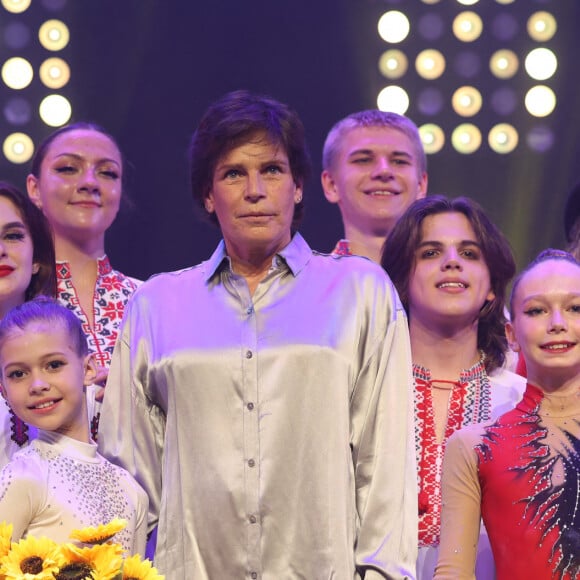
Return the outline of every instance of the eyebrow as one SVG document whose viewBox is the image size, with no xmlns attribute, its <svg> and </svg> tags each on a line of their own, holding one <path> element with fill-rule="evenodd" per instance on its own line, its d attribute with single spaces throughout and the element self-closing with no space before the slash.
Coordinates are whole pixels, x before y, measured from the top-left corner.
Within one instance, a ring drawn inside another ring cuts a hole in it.
<svg viewBox="0 0 580 580">
<path fill-rule="evenodd" d="M 54 159 L 56 160 L 62 157 L 71 157 L 79 161 L 83 161 L 85 159 L 83 156 L 73 153 L 69 153 L 65 152 L 57 155 Z M 97 164 L 108 163 L 113 163 L 120 167 L 120 163 L 114 159 L 105 157 L 97 160 Z"/>
<path fill-rule="evenodd" d="M 275 164 L 280 165 L 286 168 L 290 168 L 290 163 L 283 158 L 273 157 L 261 163 L 260 166 L 262 168 L 268 167 L 270 165 Z M 216 166 L 215 171 L 221 171 L 225 169 L 241 169 L 246 166 L 244 162 L 239 163 L 221 163 Z"/>
<path fill-rule="evenodd" d="M 521 298 L 522 304 L 533 300 L 544 301 L 546 300 L 546 294 L 535 294 L 531 295 L 525 296 Z M 564 294 L 563 295 L 565 299 L 571 299 L 580 298 L 580 292 L 569 292 Z"/>
<path fill-rule="evenodd" d="M 362 148 L 360 149 L 356 149 L 348 153 L 349 158 L 356 155 L 368 155 L 375 154 L 375 150 L 371 149 L 366 149 Z M 397 157 L 403 156 L 412 159 L 414 158 L 413 154 L 406 151 L 392 151 L 389 156 L 399 156 Z"/>
<path fill-rule="evenodd" d="M 44 362 L 54 357 L 67 357 L 67 353 L 60 351 L 53 351 L 44 354 L 38 359 Z M 24 361 L 9 361 L 4 364 L 4 368 L 6 369 L 12 366 L 29 366 L 29 363 Z M 71 346 L 71 351 L 74 348 Z"/>
<path fill-rule="evenodd" d="M 418 249 L 425 246 L 434 246 L 439 248 L 445 246 L 442 242 L 434 240 L 426 240 L 419 243 L 417 247 Z M 476 246 L 477 248 L 481 248 L 480 244 L 476 241 L 472 240 L 461 240 L 458 245 L 461 247 L 466 246 Z"/>
<path fill-rule="evenodd" d="M 26 225 L 22 222 L 18 221 L 13 221 L 15 222 L 8 222 L 2 226 L 2 231 L 15 228 L 27 230 L 27 229 Z"/>
</svg>

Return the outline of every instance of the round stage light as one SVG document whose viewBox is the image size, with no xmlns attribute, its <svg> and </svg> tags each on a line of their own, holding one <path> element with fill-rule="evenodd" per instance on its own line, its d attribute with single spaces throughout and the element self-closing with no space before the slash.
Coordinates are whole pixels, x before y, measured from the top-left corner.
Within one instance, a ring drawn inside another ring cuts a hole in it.
<svg viewBox="0 0 580 580">
<path fill-rule="evenodd" d="M 506 13 L 500 13 L 492 21 L 491 29 L 494 36 L 498 39 L 504 42 L 511 41 L 516 35 L 519 29 L 519 24 L 517 19 L 513 15 Z"/>
<path fill-rule="evenodd" d="M 513 77 L 516 73 L 519 67 L 519 61 L 517 56 L 513 51 L 506 49 L 501 49 L 492 54 L 490 60 L 490 64 L 489 64 L 491 72 L 497 77 L 503 79 L 508 79 Z"/>
<path fill-rule="evenodd" d="M 420 17 L 417 24 L 417 29 L 422 38 L 429 41 L 434 41 L 438 40 L 443 36 L 445 29 L 445 24 L 441 16 L 437 13 L 430 12 Z"/>
<path fill-rule="evenodd" d="M 32 157 L 34 150 L 34 146 L 31 138 L 27 135 L 23 133 L 17 132 L 7 136 L 3 143 L 3 152 L 6 158 L 11 162 L 17 164 L 27 163 Z"/>
<path fill-rule="evenodd" d="M 27 124 L 32 119 L 32 109 L 30 103 L 23 98 L 16 97 L 8 100 L 4 107 L 3 111 L 5 119 L 12 125 L 18 126 Z"/>
<path fill-rule="evenodd" d="M 518 98 L 515 90 L 510 87 L 501 87 L 493 91 L 490 100 L 492 109 L 498 114 L 505 116 L 513 114 L 518 104 Z"/>
<path fill-rule="evenodd" d="M 530 130 L 526 137 L 527 144 L 530 149 L 539 153 L 544 153 L 551 149 L 555 142 L 555 136 L 553 130 L 546 126 L 537 126 Z"/>
<path fill-rule="evenodd" d="M 479 0 L 457 0 L 458 3 L 462 5 L 468 6 L 473 5 L 479 2 Z"/>
<path fill-rule="evenodd" d="M 481 57 L 476 53 L 472 51 L 467 51 L 465 50 L 456 55 L 454 59 L 453 68 L 458 75 L 464 78 L 468 79 L 476 77 L 480 72 L 482 64 Z"/>
<path fill-rule="evenodd" d="M 549 87 L 543 85 L 539 85 L 530 89 L 525 96 L 525 104 L 526 108 L 531 115 L 538 117 L 545 117 L 552 113 L 556 105 L 556 96 L 553 90 Z"/>
<path fill-rule="evenodd" d="M 482 104 L 482 97 L 480 92 L 475 87 L 469 86 L 463 86 L 455 91 L 452 97 L 452 104 L 453 108 L 458 115 L 465 117 L 472 117 L 480 111 Z"/>
<path fill-rule="evenodd" d="M 70 34 L 67 26 L 60 20 L 53 19 L 47 21 L 42 24 L 39 30 L 39 39 L 42 46 L 46 49 L 52 51 L 59 51 L 66 47 L 70 38 Z"/>
<path fill-rule="evenodd" d="M 546 48 L 536 48 L 529 52 L 525 60 L 525 68 L 529 76 L 535 80 L 543 81 L 552 77 L 556 71 L 558 63 L 554 52 Z"/>
<path fill-rule="evenodd" d="M 530 37 L 537 42 L 545 42 L 551 40 L 555 34 L 557 29 L 557 21 L 551 13 L 544 11 L 540 11 L 531 15 L 527 22 L 527 30 Z"/>
<path fill-rule="evenodd" d="M 397 43 L 403 41 L 407 36 L 410 30 L 410 24 L 406 15 L 399 11 L 394 10 L 384 13 L 380 18 L 378 24 L 378 31 L 381 38 L 385 41 L 391 43 Z"/>
<path fill-rule="evenodd" d="M 451 141 L 453 146 L 459 153 L 466 154 L 474 153 L 480 147 L 482 139 L 481 132 L 474 124 L 462 124 L 455 128 L 452 134 Z"/>
<path fill-rule="evenodd" d="M 442 53 L 434 49 L 427 49 L 420 52 L 416 57 L 415 66 L 417 72 L 421 77 L 430 80 L 438 79 L 443 73 L 446 65 L 444 57 Z"/>
<path fill-rule="evenodd" d="M 488 143 L 491 149 L 500 154 L 507 154 L 513 151 L 518 146 L 518 133 L 512 125 L 506 123 L 502 123 L 494 126 L 490 131 L 488 137 Z"/>
<path fill-rule="evenodd" d="M 8 12 L 15 13 L 21 13 L 30 8 L 31 0 L 2 0 L 2 5 Z"/>
<path fill-rule="evenodd" d="M 391 79 L 397 79 L 403 76 L 406 72 L 408 68 L 408 60 L 406 56 L 402 51 L 395 49 L 384 51 L 379 60 L 379 70 L 384 77 Z"/>
<path fill-rule="evenodd" d="M 443 95 L 440 89 L 433 87 L 428 87 L 420 92 L 417 97 L 417 107 L 420 112 L 425 115 L 432 116 L 439 114 L 442 110 L 445 103 Z"/>
<path fill-rule="evenodd" d="M 424 149 L 427 154 L 433 154 L 438 152 L 443 148 L 445 141 L 445 136 L 443 130 L 437 124 L 426 124 L 419 127 L 419 132 Z"/>
<path fill-rule="evenodd" d="M 391 85 L 381 90 L 377 98 L 377 106 L 379 110 L 384 111 L 395 112 L 404 116 L 409 106 L 409 97 L 406 91 L 399 86 Z"/>
<path fill-rule="evenodd" d="M 63 96 L 54 94 L 48 96 L 43 99 L 39 107 L 39 113 L 41 118 L 48 126 L 55 127 L 60 127 L 69 121 L 72 113 L 72 108 L 69 101 Z"/>
<path fill-rule="evenodd" d="M 23 23 L 17 21 L 6 24 L 3 35 L 6 47 L 15 51 L 19 51 L 25 48 L 30 43 L 31 35 L 31 31 L 29 27 Z"/>
<path fill-rule="evenodd" d="M 54 57 L 46 60 L 41 64 L 39 72 L 40 78 L 44 85 L 51 89 L 59 89 L 65 86 L 70 79 L 70 69 L 67 63 L 62 59 Z"/>
<path fill-rule="evenodd" d="M 27 87 L 31 82 L 33 78 L 33 70 L 31 64 L 26 59 L 19 57 L 14 57 L 7 60 L 2 67 L 1 73 L 2 79 L 7 86 L 12 89 L 19 90 Z"/>
<path fill-rule="evenodd" d="M 471 42 L 477 39 L 481 35 L 483 28 L 483 21 L 477 13 L 470 11 L 466 11 L 457 15 L 453 21 L 453 32 L 458 39 L 464 42 Z"/>
</svg>

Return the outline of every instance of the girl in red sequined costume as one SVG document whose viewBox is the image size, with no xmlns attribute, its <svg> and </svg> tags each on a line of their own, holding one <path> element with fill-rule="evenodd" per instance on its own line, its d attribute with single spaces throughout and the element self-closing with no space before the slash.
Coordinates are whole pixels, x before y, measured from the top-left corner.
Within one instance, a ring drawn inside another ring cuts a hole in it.
<svg viewBox="0 0 580 580">
<path fill-rule="evenodd" d="M 580 578 L 580 264 L 569 254 L 556 250 L 546 250 L 516 279 L 510 303 L 511 321 L 505 328 L 512 348 L 522 354 L 526 362 L 528 382 L 523 400 L 493 423 L 467 428 L 454 435 L 448 444 L 443 481 L 443 510 L 440 554 L 435 579 L 473 579 L 480 514 L 488 530 L 499 580 L 576 580 Z"/>
<path fill-rule="evenodd" d="M 507 347 L 504 331 L 504 298 L 506 286 L 516 269 L 508 242 L 476 203 L 466 198 L 449 199 L 437 195 L 415 202 L 402 217 L 387 240 L 383 253 L 382 264 L 394 282 L 409 316 L 415 395 L 415 424 L 419 497 L 419 556 L 416 573 L 419 579 L 432 579 L 439 543 L 441 503 L 441 471 L 447 438 L 459 428 L 491 419 L 511 408 L 521 397 L 525 380 L 503 368 Z M 483 541 L 479 564 L 482 579 L 493 575 L 493 563 L 489 549 L 485 550 Z"/>
</svg>

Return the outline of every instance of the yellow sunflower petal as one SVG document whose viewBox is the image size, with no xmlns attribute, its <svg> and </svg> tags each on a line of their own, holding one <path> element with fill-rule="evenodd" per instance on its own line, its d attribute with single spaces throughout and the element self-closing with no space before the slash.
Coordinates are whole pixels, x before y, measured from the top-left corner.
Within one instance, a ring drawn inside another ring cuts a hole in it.
<svg viewBox="0 0 580 580">
<path fill-rule="evenodd" d="M 0 557 L 4 556 L 9 552 L 11 544 L 11 540 L 13 531 L 13 525 L 5 522 L 0 522 Z"/>
<path fill-rule="evenodd" d="M 64 559 L 59 572 L 53 576 L 57 580 L 63 580 L 71 577 L 71 573 L 76 572 L 83 572 L 86 574 L 92 574 L 93 578 L 100 580 L 112 580 L 119 574 L 122 563 L 123 548 L 117 544 L 109 544 L 97 545 L 85 548 L 80 548 L 70 544 L 65 544 L 61 549 Z"/>
<path fill-rule="evenodd" d="M 125 559 L 122 571 L 122 580 L 164 580 L 164 576 L 159 574 L 150 561 L 148 560 L 141 561 L 139 554 Z"/>
<path fill-rule="evenodd" d="M 108 541 L 116 534 L 125 528 L 127 524 L 126 520 L 120 518 L 116 518 L 107 524 L 103 524 L 96 527 L 88 527 L 78 530 L 73 530 L 69 537 L 71 538 L 87 544 L 101 544 Z"/>
<path fill-rule="evenodd" d="M 11 549 L 0 561 L 4 578 L 12 580 L 54 580 L 53 573 L 58 571 L 61 560 L 60 552 L 57 544 L 45 537 L 37 538 L 29 536 L 12 545 Z"/>
</svg>

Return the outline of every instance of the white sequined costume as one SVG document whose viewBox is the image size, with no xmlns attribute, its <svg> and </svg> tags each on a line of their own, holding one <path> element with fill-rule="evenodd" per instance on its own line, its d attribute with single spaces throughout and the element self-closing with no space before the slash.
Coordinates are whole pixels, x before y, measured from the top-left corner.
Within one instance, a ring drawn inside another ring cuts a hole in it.
<svg viewBox="0 0 580 580">
<path fill-rule="evenodd" d="M 130 552 L 143 554 L 145 548 L 148 501 L 145 492 L 126 471 L 114 465 L 98 454 L 95 443 L 84 443 L 57 433 L 39 430 L 38 438 L 16 454 L 0 473 L 0 520 L 13 524 L 13 542 L 27 535 L 38 537 L 45 536 L 57 542 L 68 542 L 71 530 L 106 523 L 115 518 L 125 518 L 128 522 L 127 527 L 112 539 Z"/>
</svg>

